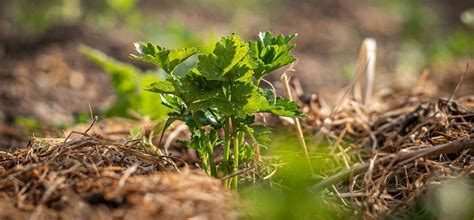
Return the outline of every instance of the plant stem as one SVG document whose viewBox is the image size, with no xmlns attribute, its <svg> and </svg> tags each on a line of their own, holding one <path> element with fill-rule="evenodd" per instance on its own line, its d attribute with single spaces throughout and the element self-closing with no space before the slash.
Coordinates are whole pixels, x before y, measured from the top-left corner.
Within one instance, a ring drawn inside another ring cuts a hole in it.
<svg viewBox="0 0 474 220">
<path fill-rule="evenodd" d="M 228 119 L 226 119 L 224 127 L 224 134 L 225 132 L 224 140 L 223 159 L 223 165 L 225 173 L 225 175 L 229 175 L 230 173 L 229 165 L 230 147 L 231 143 L 230 118 Z"/>
<path fill-rule="evenodd" d="M 239 145 L 240 145 L 238 136 L 239 132 L 234 132 L 234 139 L 233 158 L 233 168 L 232 173 L 236 173 L 238 172 L 239 162 Z M 231 187 L 236 190 L 237 190 L 238 181 L 238 177 L 236 174 L 235 178 L 234 176 L 231 183 Z"/>
<path fill-rule="evenodd" d="M 206 140 L 206 149 L 208 152 L 209 157 L 210 171 L 212 176 L 217 177 L 217 170 L 214 157 L 214 153 L 213 148 L 209 140 Z"/>
<path fill-rule="evenodd" d="M 194 112 L 192 112 L 192 115 L 197 127 L 199 127 L 199 130 L 202 136 L 205 136 L 205 151 L 206 149 L 208 155 L 207 158 L 209 159 L 210 171 L 210 175 L 214 176 L 215 178 L 217 175 L 217 170 L 214 158 L 214 153 L 212 145 L 210 142 L 209 138 L 206 134 L 205 130 L 202 126 L 199 120 L 196 116 Z M 209 175 L 209 167 L 207 166 L 208 164 L 204 157 L 202 158 L 203 166 L 207 167 L 206 171 Z"/>
<path fill-rule="evenodd" d="M 208 163 L 207 161 L 208 157 L 204 155 L 200 155 L 201 160 L 202 164 L 203 167 L 205 172 L 210 175 Z"/>
</svg>

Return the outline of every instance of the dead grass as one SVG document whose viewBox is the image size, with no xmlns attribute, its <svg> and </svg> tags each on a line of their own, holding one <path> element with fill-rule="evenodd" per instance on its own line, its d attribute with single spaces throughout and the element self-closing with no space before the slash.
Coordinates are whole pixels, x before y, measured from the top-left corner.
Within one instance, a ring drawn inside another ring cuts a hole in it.
<svg viewBox="0 0 474 220">
<path fill-rule="evenodd" d="M 88 134 L 88 128 L 85 133 L 77 132 L 65 139 L 47 139 L 31 138 L 27 147 L 11 152 L 0 152 L 0 218 L 27 219 L 49 219 L 53 218 L 72 219 L 111 219 L 115 218 L 140 219 L 162 218 L 167 219 L 232 219 L 237 218 L 234 194 L 223 187 L 220 181 L 195 170 L 193 171 L 183 167 L 176 172 L 161 172 L 177 170 L 176 164 L 173 158 L 153 155 L 142 146 L 140 141 L 113 142 L 93 134 Z"/>
<path fill-rule="evenodd" d="M 426 96 L 423 92 L 423 88 L 416 88 L 412 91 L 397 91 L 386 94 L 378 94 L 372 104 L 368 105 L 349 99 L 343 102 L 338 110 L 332 113 L 316 95 L 305 101 L 305 110 L 308 115 L 306 126 L 306 130 L 318 133 L 320 137 L 328 140 L 333 143 L 333 153 L 346 164 L 346 169 L 326 178 L 313 186 L 313 190 L 323 190 L 327 188 L 326 193 L 330 195 L 339 197 L 347 206 L 361 208 L 366 218 L 378 218 L 389 215 L 403 212 L 413 207 L 415 200 L 428 190 L 438 186 L 442 180 L 464 178 L 471 179 L 473 174 L 474 124 L 474 109 L 472 108 L 474 101 L 471 96 L 461 97 L 455 100 L 451 98 L 437 98 Z"/>
</svg>

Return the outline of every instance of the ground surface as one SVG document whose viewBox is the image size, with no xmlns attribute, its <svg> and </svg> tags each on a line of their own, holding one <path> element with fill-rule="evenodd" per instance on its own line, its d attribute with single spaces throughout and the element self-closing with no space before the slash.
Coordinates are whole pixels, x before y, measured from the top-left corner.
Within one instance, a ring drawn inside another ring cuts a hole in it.
<svg viewBox="0 0 474 220">
<path fill-rule="evenodd" d="M 139 122 L 122 119 L 101 120 L 86 134 L 89 124 L 74 126 L 73 130 L 82 132 L 66 142 L 64 132 L 54 126 L 74 123 L 76 115 L 89 111 L 89 104 L 95 113 L 113 104 L 115 99 L 108 75 L 78 53 L 77 49 L 82 43 L 98 49 L 122 61 L 130 61 L 128 54 L 133 53 L 131 43 L 144 37 L 118 28 L 105 33 L 90 26 L 81 24 L 51 27 L 44 35 L 34 38 L 5 34 L 0 39 L 0 147 L 8 151 L 0 151 L 0 209 L 4 210 L 0 218 L 72 218 L 86 215 L 91 218 L 138 217 L 180 219 L 184 218 L 209 219 L 236 218 L 236 195 L 222 187 L 220 181 L 183 167 L 196 168 L 196 153 L 179 145 L 170 145 L 171 158 L 159 158 L 136 142 L 128 142 L 129 129 L 134 126 L 150 127 Z M 355 1 L 284 1 L 282 5 L 265 12 L 266 16 L 249 13 L 237 13 L 239 25 L 228 25 L 231 20 L 218 3 L 215 7 L 207 7 L 203 4 L 178 6 L 171 1 L 143 1 L 139 7 L 159 12 L 157 17 L 178 16 L 192 32 L 211 26 L 224 35 L 237 29 L 249 38 L 261 30 L 270 30 L 277 33 L 299 33 L 295 54 L 299 59 L 295 74 L 299 84 L 293 81 L 301 105 L 308 115 L 302 126 L 308 134 L 318 133 L 326 116 L 331 120 L 323 132 L 326 138 L 336 143 L 342 142 L 353 143 L 347 148 L 348 156 L 335 144 L 334 156 L 351 164 L 357 162 L 368 164 L 380 158 L 399 156 L 405 151 L 424 150 L 426 146 L 435 146 L 457 140 L 471 141 L 473 137 L 474 70 L 471 58 L 459 59 L 442 66 L 433 65 L 427 73 L 427 78 L 420 77 L 422 71 L 406 73 L 419 82 L 403 85 L 395 67 L 403 28 L 400 21 L 365 2 Z M 381 216 L 396 210 L 410 209 L 401 205 L 414 200 L 421 193 L 443 178 L 472 177 L 472 150 L 463 148 L 458 151 L 445 153 L 428 158 L 418 157 L 407 162 L 394 160 L 392 164 L 382 162 L 372 170 L 357 175 L 352 186 L 343 181 L 337 182 L 331 196 L 338 195 L 345 201 L 364 211 L 368 218 Z M 370 108 L 355 102 L 345 102 L 337 115 L 331 112 L 351 79 L 342 73 L 347 66 L 351 75 L 361 42 L 367 36 L 377 38 L 378 54 L 375 107 Z M 38 129 L 16 123 L 19 116 L 37 119 L 42 123 Z M 445 13 L 446 19 L 454 21 L 466 5 L 460 4 Z M 29 139 L 37 131 L 48 139 Z M 175 173 L 175 168 L 168 159 L 181 168 L 182 174 Z M 173 134 L 186 138 L 186 129 Z M 406 178 L 390 180 L 395 174 Z M 284 120 L 276 120 L 277 124 L 289 124 Z M 138 63 L 133 63 L 143 69 L 150 68 Z M 435 3 L 435 7 L 445 7 L 444 3 Z M 271 76 L 278 81 L 279 71 Z M 471 63 L 471 67 L 465 72 L 466 63 Z M 390 184 L 380 184 L 388 178 Z M 164 138 L 172 136 L 169 131 Z"/>
</svg>

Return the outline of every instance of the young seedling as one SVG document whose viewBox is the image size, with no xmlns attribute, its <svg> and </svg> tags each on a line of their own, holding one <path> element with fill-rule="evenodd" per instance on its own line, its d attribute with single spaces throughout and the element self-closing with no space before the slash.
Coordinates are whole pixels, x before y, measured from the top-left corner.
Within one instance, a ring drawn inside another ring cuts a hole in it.
<svg viewBox="0 0 474 220">
<path fill-rule="evenodd" d="M 285 36 L 281 35 L 275 36 L 268 32 L 260 33 L 257 41 L 244 42 L 236 35 L 224 37 L 217 42 L 213 51 L 209 53 L 199 53 L 197 48 L 187 48 L 172 50 L 150 43 L 135 43 L 139 55 L 131 55 L 133 58 L 155 64 L 164 70 L 167 74 L 167 78 L 163 81 L 156 82 L 150 85 L 147 90 L 161 94 L 162 103 L 170 109 L 167 127 L 176 120 L 184 121 L 191 132 L 191 140 L 185 144 L 190 147 L 196 149 L 201 159 L 204 170 L 212 176 L 227 175 L 238 173 L 240 165 L 253 161 L 255 145 L 264 147 L 268 145 L 270 140 L 268 136 L 270 129 L 264 126 L 255 124 L 254 114 L 264 112 L 282 116 L 297 117 L 302 115 L 296 103 L 276 95 L 274 90 L 259 87 L 260 81 L 270 72 L 296 60 L 289 52 L 296 46 L 291 42 L 297 35 Z M 188 69 L 175 68 L 192 56 L 197 54 L 197 62 Z M 214 148 L 223 147 L 222 162 L 216 165 Z M 233 188 L 237 189 L 238 179 L 237 175 L 228 184 Z"/>
</svg>

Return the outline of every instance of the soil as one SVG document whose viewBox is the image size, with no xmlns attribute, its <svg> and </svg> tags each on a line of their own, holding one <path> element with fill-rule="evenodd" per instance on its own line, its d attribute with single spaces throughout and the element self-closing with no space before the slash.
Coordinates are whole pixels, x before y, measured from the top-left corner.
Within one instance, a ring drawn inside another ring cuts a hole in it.
<svg viewBox="0 0 474 220">
<path fill-rule="evenodd" d="M 46 125 L 70 124 L 78 113 L 89 112 L 89 104 L 96 112 L 112 104 L 114 100 L 113 90 L 110 84 L 108 75 L 77 52 L 78 45 L 85 44 L 103 51 L 121 61 L 130 62 L 128 55 L 133 52 L 132 43 L 141 37 L 117 28 L 106 33 L 81 25 L 53 26 L 45 35 L 34 38 L 24 38 L 20 33 L 14 34 L 5 33 L 0 39 L 0 78 L 0 113 L 0 123 L 12 124 L 17 116 L 37 118 Z M 236 28 L 248 38 L 254 38 L 257 30 L 268 30 L 278 33 L 299 33 L 295 55 L 299 58 L 294 75 L 299 78 L 306 93 L 316 93 L 330 102 L 337 99 L 349 79 L 340 74 L 346 66 L 355 62 L 363 37 L 373 37 L 378 41 L 377 58 L 378 88 L 394 87 L 394 63 L 397 58 L 394 52 L 399 50 L 402 25 L 399 20 L 363 1 L 314 1 L 298 0 L 284 3 L 277 6 L 273 5 L 266 11 L 237 19 L 241 23 Z M 222 34 L 227 34 L 235 31 L 233 26 L 227 25 L 230 21 L 219 3 L 209 7 L 199 1 L 195 5 L 183 4 L 176 4 L 171 1 L 141 1 L 139 5 L 146 12 L 157 11 L 156 16 L 158 21 L 174 16 L 182 19 L 185 28 L 195 32 L 208 28 L 217 30 Z M 446 68 L 431 67 L 432 77 L 439 78 L 441 83 L 446 80 L 457 82 L 459 74 L 464 70 L 465 63 L 473 61 L 468 59 Z M 450 19 L 462 9 L 456 7 L 443 15 Z M 151 67 L 139 62 L 131 62 L 139 67 L 145 69 Z M 281 70 L 271 75 L 272 80 L 278 81 Z M 436 2 L 431 7 L 442 7 L 442 3 Z M 472 68 L 466 78 L 470 79 L 474 68 Z M 410 73 L 417 76 L 422 73 Z"/>
<path fill-rule="evenodd" d="M 77 115 L 88 111 L 99 112 L 112 104 L 115 98 L 109 75 L 78 53 L 78 46 L 84 44 L 101 50 L 119 60 L 129 62 L 128 54 L 133 53 L 131 45 L 137 38 L 121 30 L 114 30 L 106 34 L 81 25 L 55 26 L 38 38 L 23 38 L 13 35 L 0 37 L 0 149 L 10 149 L 0 152 L 0 211 L 0 218 L 26 219 L 75 218 L 81 217 L 98 218 L 155 218 L 180 219 L 193 217 L 197 219 L 229 219 L 238 218 L 235 195 L 221 186 L 220 181 L 187 168 L 196 168 L 196 153 L 181 146 L 169 146 L 170 158 L 158 157 L 135 142 L 124 139 L 135 122 L 118 119 L 105 120 L 94 126 L 92 130 L 75 136 L 68 142 L 64 139 L 43 139 L 27 138 L 32 135 L 29 129 L 12 125 L 18 116 L 40 119 L 45 137 L 64 137 L 63 132 L 47 127 L 73 124 Z M 351 122 L 336 125 L 325 135 L 358 143 L 358 148 L 367 153 L 360 156 L 366 161 L 375 160 L 377 153 L 392 156 L 405 150 L 427 145 L 434 139 L 440 143 L 472 136 L 472 122 L 474 67 L 463 73 L 466 63 L 472 63 L 473 59 L 461 60 L 446 67 L 433 67 L 427 81 L 422 79 L 419 92 L 416 86 L 408 89 L 386 88 L 394 83 L 391 63 L 399 46 L 398 40 L 402 24 L 390 16 L 357 1 L 311 1 L 300 0 L 287 3 L 270 19 L 256 16 L 243 21 L 247 28 L 241 32 L 253 37 L 256 29 L 287 33 L 299 32 L 295 54 L 299 59 L 296 75 L 305 93 L 297 94 L 304 109 L 309 116 L 303 125 L 308 132 L 317 132 L 324 116 L 335 121 L 355 120 Z M 340 75 L 344 64 L 355 62 L 360 43 L 367 32 L 380 41 L 377 59 L 384 60 L 378 71 L 377 98 L 385 108 L 368 110 L 361 106 L 346 103 L 342 111 L 335 115 L 328 115 L 322 100 L 336 101 L 349 80 Z M 178 7 L 168 0 L 159 10 L 165 16 L 180 12 L 187 24 L 198 30 L 209 24 L 222 28 L 221 32 L 233 32 L 225 22 L 218 19 L 220 15 L 208 8 Z M 451 162 L 454 168 L 472 171 L 472 156 L 465 151 L 450 153 L 450 160 L 440 161 L 435 158 L 425 158 L 413 161 L 427 164 L 428 169 L 452 169 L 440 162 Z M 382 165 L 374 173 L 373 181 L 359 181 L 357 187 L 371 195 L 389 187 L 373 184 L 389 175 L 385 171 L 402 175 L 405 170 Z M 450 97 L 455 93 L 454 100 L 448 100 L 448 107 L 458 105 L 456 101 L 460 96 L 463 111 L 459 113 L 447 112 L 444 116 L 454 118 L 449 126 L 440 128 L 435 113 L 443 102 L 439 97 Z M 406 123 L 386 132 L 382 131 L 374 136 L 366 131 L 388 122 L 375 120 L 396 109 L 400 115 L 387 115 L 389 119 L 403 119 Z M 383 210 L 373 209 L 371 205 L 385 202 L 373 195 L 373 200 L 361 201 L 360 208 L 373 216 L 385 215 L 394 206 L 383 206 Z M 425 132 L 418 126 L 421 120 L 435 120 L 431 125 L 430 136 L 410 140 L 410 132 Z M 406 172 L 416 179 L 429 171 L 410 169 Z M 416 183 L 404 183 L 412 187 L 430 185 L 429 179 L 422 179 Z M 337 189 L 350 195 L 352 187 L 339 182 Z M 417 112 L 422 103 L 428 103 L 430 116 Z M 377 151 L 365 151 L 369 143 L 381 145 Z M 157 7 L 155 1 L 145 1 L 141 7 Z M 86 125 L 71 129 L 80 132 L 88 129 Z M 412 198 L 395 198 L 403 204 Z M 146 69 L 151 67 L 134 62 L 139 68 Z M 410 194 L 399 187 L 391 190 Z M 181 169 L 181 174 L 176 173 L 173 163 Z M 455 12 L 449 12 L 448 17 L 454 20 Z M 408 119 L 418 113 L 415 122 Z M 185 131 L 174 134 L 186 137 Z M 456 158 L 467 162 L 458 165 Z M 173 130 L 166 134 L 165 140 L 172 135 Z M 438 134 L 439 129 L 451 135 Z M 398 148 L 389 148 L 396 141 Z M 467 126 L 459 130 L 457 124 Z M 278 72 L 273 75 L 273 79 L 278 79 Z M 385 199 L 390 197 L 385 190 Z"/>
<path fill-rule="evenodd" d="M 0 44 L 3 48 L 4 54 L 0 61 L 0 65 L 4 68 L 0 69 L 0 105 L 4 115 L 4 123 L 12 124 L 17 116 L 30 117 L 38 119 L 46 125 L 71 124 L 78 113 L 88 112 L 89 104 L 96 111 L 104 108 L 113 102 L 113 90 L 109 82 L 109 76 L 78 53 L 78 46 L 83 43 L 100 48 L 115 54 L 119 57 L 124 58 L 127 51 L 116 45 L 123 45 L 112 39 L 106 41 L 106 45 L 102 41 L 104 37 L 93 32 L 77 26 L 59 26 L 47 31 L 46 35 L 36 39 L 4 39 Z"/>
</svg>

